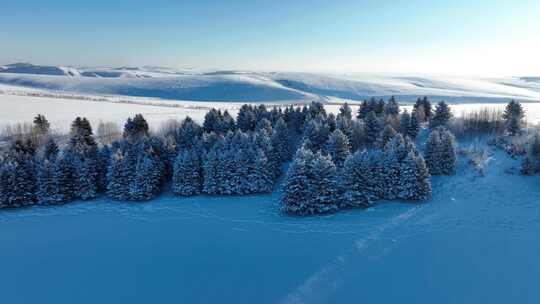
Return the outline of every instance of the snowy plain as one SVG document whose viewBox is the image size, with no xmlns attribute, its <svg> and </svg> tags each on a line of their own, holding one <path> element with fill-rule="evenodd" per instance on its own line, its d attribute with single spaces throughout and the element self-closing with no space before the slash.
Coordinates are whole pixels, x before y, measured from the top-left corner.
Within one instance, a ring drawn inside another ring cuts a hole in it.
<svg viewBox="0 0 540 304">
<path fill-rule="evenodd" d="M 279 210 L 278 191 L 271 195 L 238 197 L 199 197 L 180 199 L 167 194 L 149 203 L 122 203 L 101 199 L 55 207 L 36 207 L 19 210 L 2 210 L 0 218 L 0 284 L 4 303 L 127 303 L 170 302 L 173 298 L 175 303 L 437 303 L 537 303 L 540 293 L 537 284 L 540 267 L 538 234 L 540 230 L 539 177 L 508 175 L 503 171 L 518 164 L 502 152 L 495 151 L 485 177 L 478 177 L 463 158 L 457 176 L 433 178 L 434 198 L 428 203 L 382 202 L 366 210 L 352 210 L 326 216 L 301 218 L 283 216 Z"/>
</svg>

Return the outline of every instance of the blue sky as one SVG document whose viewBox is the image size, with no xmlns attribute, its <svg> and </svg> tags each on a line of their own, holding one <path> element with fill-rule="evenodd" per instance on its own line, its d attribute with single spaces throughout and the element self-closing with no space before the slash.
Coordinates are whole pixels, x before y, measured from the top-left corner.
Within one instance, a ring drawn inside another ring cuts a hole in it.
<svg viewBox="0 0 540 304">
<path fill-rule="evenodd" d="M 128 1 L 124 0 L 60 1 L 24 0 L 3 2 L 0 12 L 0 63 L 23 61 L 41 64 L 55 64 L 87 66 L 152 65 L 179 67 L 292 71 L 361 72 L 502 75 L 540 75 L 540 6 L 537 1 L 464 0 L 446 1 L 362 1 L 345 0 L 327 1 L 319 0 L 269 1 L 264 0 L 194 1 Z"/>
</svg>

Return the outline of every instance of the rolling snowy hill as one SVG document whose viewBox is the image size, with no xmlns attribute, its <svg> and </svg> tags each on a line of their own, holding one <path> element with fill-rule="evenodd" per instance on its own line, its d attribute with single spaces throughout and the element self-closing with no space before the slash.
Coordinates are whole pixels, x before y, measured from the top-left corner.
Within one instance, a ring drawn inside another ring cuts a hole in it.
<svg viewBox="0 0 540 304">
<path fill-rule="evenodd" d="M 28 64 L 14 64 L 0 67 L 0 84 L 44 90 L 97 95 L 119 95 L 193 101 L 262 102 L 305 102 L 313 100 L 331 100 L 336 98 L 357 101 L 373 96 L 377 97 L 398 96 L 401 101 L 411 101 L 420 96 L 431 96 L 451 102 L 489 102 L 513 99 L 528 101 L 540 101 L 540 77 L 477 78 L 469 77 L 415 76 L 339 75 L 304 73 L 281 73 L 259 72 L 179 70 L 155 67 L 91 68 L 40 66 Z"/>
</svg>

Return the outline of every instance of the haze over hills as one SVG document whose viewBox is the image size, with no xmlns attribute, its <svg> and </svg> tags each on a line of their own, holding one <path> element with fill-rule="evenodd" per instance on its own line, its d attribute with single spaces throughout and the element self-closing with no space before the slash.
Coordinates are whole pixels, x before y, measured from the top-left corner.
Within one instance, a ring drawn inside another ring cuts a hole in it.
<svg viewBox="0 0 540 304">
<path fill-rule="evenodd" d="M 24 63 L 0 66 L 0 84 L 23 88 L 96 95 L 119 95 L 195 101 L 250 102 L 301 102 L 315 100 L 337 100 L 342 99 L 358 101 L 371 97 L 399 96 L 401 101 L 411 101 L 420 96 L 430 96 L 453 102 L 477 102 L 516 99 L 524 101 L 540 101 L 540 77 L 516 77 L 492 78 L 444 76 L 339 75 L 316 73 L 294 73 L 237 71 L 233 70 L 221 71 L 214 71 L 191 69 L 178 69 L 158 67 L 139 67 L 99 68 L 87 67 L 81 68 L 61 66 L 42 66 Z"/>
</svg>

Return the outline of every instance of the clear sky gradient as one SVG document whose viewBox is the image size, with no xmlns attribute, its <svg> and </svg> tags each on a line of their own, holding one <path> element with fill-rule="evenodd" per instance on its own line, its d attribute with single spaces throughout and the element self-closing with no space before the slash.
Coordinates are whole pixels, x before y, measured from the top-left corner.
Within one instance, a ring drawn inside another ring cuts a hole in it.
<svg viewBox="0 0 540 304">
<path fill-rule="evenodd" d="M 424 1 L 296 0 L 292 1 L 242 0 L 215 1 L 203 0 L 155 0 L 151 1 L 123 0 L 64 1 L 24 0 L 2 2 L 0 12 L 0 63 L 29 62 L 41 64 L 86 66 L 154 65 L 184 68 L 201 68 L 362 73 L 407 73 L 495 75 L 499 76 L 540 75 L 540 3 L 536 0 L 484 0 Z"/>
</svg>

